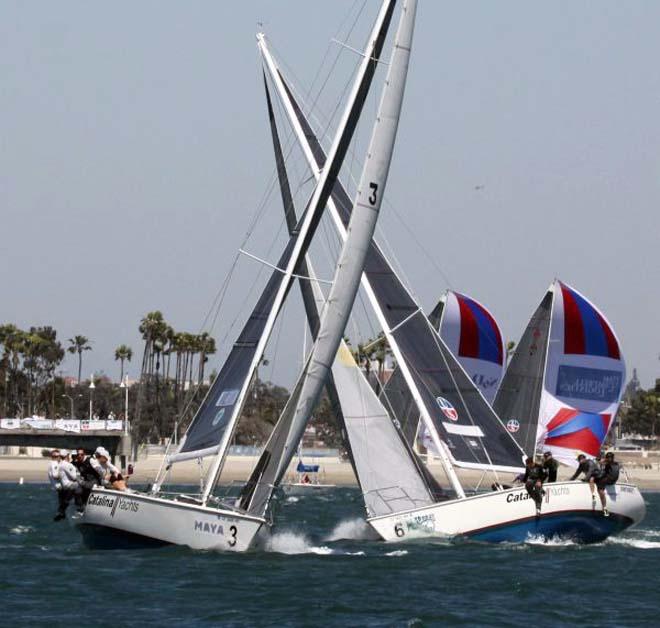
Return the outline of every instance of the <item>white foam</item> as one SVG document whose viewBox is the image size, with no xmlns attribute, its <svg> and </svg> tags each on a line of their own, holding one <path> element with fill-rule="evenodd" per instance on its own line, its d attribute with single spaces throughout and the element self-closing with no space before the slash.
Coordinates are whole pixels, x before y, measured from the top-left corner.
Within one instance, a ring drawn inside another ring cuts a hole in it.
<svg viewBox="0 0 660 628">
<path fill-rule="evenodd" d="M 636 538 L 616 537 L 607 538 L 607 542 L 619 545 L 623 545 L 639 549 L 660 549 L 660 541 L 650 541 Z"/>
<path fill-rule="evenodd" d="M 524 543 L 531 545 L 541 545 L 553 547 L 561 547 L 578 545 L 574 540 L 554 536 L 549 538 L 539 535 L 528 535 L 528 536 Z"/>
<path fill-rule="evenodd" d="M 286 503 L 295 503 L 299 502 L 300 498 L 295 496 L 290 496 L 286 498 Z"/>
<path fill-rule="evenodd" d="M 319 547 L 313 546 L 304 534 L 288 531 L 272 534 L 266 542 L 266 551 L 291 555 L 302 554 L 309 554 L 328 555 L 333 553 L 333 549 L 323 546 Z"/>
<path fill-rule="evenodd" d="M 385 554 L 385 556 L 392 557 L 398 557 L 403 556 L 408 554 L 408 550 L 394 550 L 396 551 L 389 552 Z"/>
<path fill-rule="evenodd" d="M 338 523 L 329 535 L 324 539 L 328 542 L 332 542 L 340 540 L 376 540 L 379 538 L 377 534 L 366 521 L 360 518 L 345 520 Z"/>
<path fill-rule="evenodd" d="M 26 526 L 20 525 L 10 529 L 10 533 L 18 535 L 28 533 L 34 530 L 34 528 L 30 526 Z"/>
</svg>

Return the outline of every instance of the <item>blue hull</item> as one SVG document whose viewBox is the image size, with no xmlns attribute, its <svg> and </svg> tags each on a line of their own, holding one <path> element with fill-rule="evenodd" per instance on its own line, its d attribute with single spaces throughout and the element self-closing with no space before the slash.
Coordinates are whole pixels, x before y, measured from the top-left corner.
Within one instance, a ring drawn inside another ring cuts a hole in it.
<svg viewBox="0 0 660 628">
<path fill-rule="evenodd" d="M 498 543 L 503 542 L 523 542 L 530 537 L 543 537 L 547 539 L 555 538 L 570 539 L 580 543 L 592 543 L 601 542 L 609 536 L 620 532 L 633 524 L 633 520 L 624 516 L 612 514 L 608 517 L 603 516 L 602 511 L 576 511 L 542 515 L 538 517 L 531 517 L 474 531 L 466 535 L 469 539 L 478 541 Z"/>
<path fill-rule="evenodd" d="M 78 524 L 77 526 L 81 533 L 84 545 L 91 549 L 103 550 L 118 549 L 147 549 L 163 547 L 169 545 L 169 543 L 145 536 L 109 527 L 92 524 Z"/>
</svg>

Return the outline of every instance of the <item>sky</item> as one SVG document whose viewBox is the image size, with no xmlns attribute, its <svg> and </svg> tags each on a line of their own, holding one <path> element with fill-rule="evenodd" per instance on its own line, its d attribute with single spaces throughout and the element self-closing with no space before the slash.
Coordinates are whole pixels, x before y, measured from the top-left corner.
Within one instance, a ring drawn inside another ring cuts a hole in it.
<svg viewBox="0 0 660 628">
<path fill-rule="evenodd" d="M 315 94 L 338 54 L 340 59 L 317 101 L 319 117 L 336 107 L 358 58 L 330 40 L 337 37 L 360 49 L 379 3 L 367 0 L 352 33 L 347 32 L 364 0 L 211 2 L 29 2 L 4 0 L 0 25 L 0 323 L 55 326 L 62 341 L 78 333 L 91 338 L 93 350 L 84 356 L 84 374 L 102 371 L 117 378 L 114 347 L 128 343 L 136 354 L 128 373 L 137 377 L 142 347 L 137 324 L 146 312 L 160 308 L 175 329 L 198 331 L 241 246 L 274 263 L 282 246 L 282 211 L 276 194 L 267 195 L 274 168 L 255 33 L 262 28 L 299 92 Z M 653 1 L 451 2 L 421 0 L 405 103 L 380 228 L 414 292 L 428 312 L 448 286 L 471 295 L 490 307 L 508 339 L 517 339 L 552 279 L 559 276 L 593 300 L 607 316 L 619 336 L 629 370 L 636 366 L 644 386 L 660 376 L 660 152 L 659 3 Z M 217 367 L 257 295 L 247 290 L 263 267 L 241 255 L 213 331 L 222 348 L 210 367 Z M 269 377 L 288 386 L 294 380 L 302 353 L 298 303 L 292 302 L 274 336 Z M 347 167 L 357 176 L 383 78 L 379 73 Z M 77 363 L 68 355 L 62 371 L 75 375 Z M 245 235 L 256 215 L 258 224 L 245 245 Z"/>
</svg>

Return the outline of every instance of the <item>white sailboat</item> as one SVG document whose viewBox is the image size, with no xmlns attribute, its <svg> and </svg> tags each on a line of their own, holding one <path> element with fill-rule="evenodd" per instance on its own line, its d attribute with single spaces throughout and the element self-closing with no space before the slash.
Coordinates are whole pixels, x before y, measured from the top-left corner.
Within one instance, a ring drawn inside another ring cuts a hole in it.
<svg viewBox="0 0 660 628">
<path fill-rule="evenodd" d="M 363 285 L 404 376 L 413 400 L 438 452 L 455 495 L 449 496 L 439 491 L 412 452 L 396 421 L 390 420 L 385 410 L 365 393 L 362 402 L 371 409 L 346 424 L 359 481 L 363 491 L 368 521 L 383 539 L 397 541 L 420 537 L 466 537 L 486 541 L 522 541 L 530 535 L 569 536 L 583 542 L 597 541 L 639 522 L 644 517 L 644 503 L 636 487 L 622 483 L 608 489 L 611 516 L 607 517 L 593 506 L 590 488 L 582 482 L 559 482 L 547 487 L 541 514 L 537 515 L 534 503 L 522 487 L 467 497 L 454 467 L 474 468 L 495 472 L 521 470 L 524 452 L 431 325 L 421 309 L 399 280 L 377 245 L 372 242 L 366 256 Z M 262 39 L 260 45 L 271 79 L 277 90 L 291 124 L 313 172 L 323 166 L 325 155 L 266 44 Z M 345 192 L 339 183 L 333 192 L 329 206 L 340 235 L 346 238 L 346 223 L 351 210 Z M 343 363 L 357 381 L 361 381 L 359 370 L 341 347 L 334 364 Z M 406 6 L 414 14 L 414 2 Z"/>
<path fill-rule="evenodd" d="M 166 494 L 161 491 L 158 477 L 151 494 L 135 492 L 128 493 L 97 487 L 92 491 L 83 515 L 76 522 L 85 542 L 92 547 L 148 546 L 171 544 L 186 545 L 196 549 L 217 549 L 244 551 L 252 545 L 259 531 L 267 522 L 267 512 L 271 495 L 290 459 L 289 450 L 285 448 L 267 452 L 267 456 L 261 458 L 253 475 L 260 476 L 273 465 L 278 469 L 277 478 L 248 483 L 239 502 L 217 499 L 213 493 L 224 464 L 248 390 L 279 312 L 306 253 L 339 172 L 370 87 L 393 13 L 395 0 L 384 0 L 366 46 L 326 164 L 319 177 L 306 209 L 257 304 L 184 436 L 177 452 L 168 458 L 168 467 L 184 460 L 212 457 L 212 462 L 199 495 Z M 274 438 L 288 428 L 288 416 L 283 416 L 275 427 Z M 297 440 L 290 443 L 295 449 Z"/>
</svg>

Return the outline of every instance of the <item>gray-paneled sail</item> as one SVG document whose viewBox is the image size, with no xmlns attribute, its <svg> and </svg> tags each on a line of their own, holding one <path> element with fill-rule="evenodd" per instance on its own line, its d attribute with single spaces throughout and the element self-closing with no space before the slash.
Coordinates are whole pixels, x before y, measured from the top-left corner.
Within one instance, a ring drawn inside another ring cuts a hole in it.
<svg viewBox="0 0 660 628">
<path fill-rule="evenodd" d="M 417 406 L 420 413 L 426 412 L 443 439 L 447 438 L 449 453 L 453 462 L 459 466 L 482 468 L 493 466 L 502 469 L 519 470 L 522 465 L 522 452 L 515 441 L 455 359 L 388 262 L 380 247 L 372 241 L 367 255 L 363 279 L 372 304 L 387 331 L 397 362 L 407 364 L 410 375 L 409 383 L 416 387 L 422 407 Z M 302 131 L 298 138 L 302 142 L 308 158 L 313 160 L 312 167 L 322 168 L 325 158 L 324 151 L 279 69 L 271 70 L 271 76 L 282 85 L 281 97 L 286 98 Z M 336 212 L 345 230 L 351 217 L 351 202 L 342 184 L 338 181 L 333 188 L 331 210 Z"/>
<path fill-rule="evenodd" d="M 494 409 L 527 455 L 533 456 L 536 448 L 537 429 L 547 350 L 553 298 L 553 290 L 548 290 L 529 322 L 508 365 L 493 404 Z"/>
</svg>

